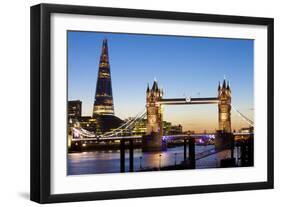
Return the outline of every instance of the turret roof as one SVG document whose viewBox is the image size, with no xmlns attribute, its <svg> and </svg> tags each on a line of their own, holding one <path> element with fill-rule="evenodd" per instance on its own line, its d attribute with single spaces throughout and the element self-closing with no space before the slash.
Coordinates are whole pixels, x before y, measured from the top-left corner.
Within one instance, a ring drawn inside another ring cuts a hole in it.
<svg viewBox="0 0 281 207">
<path fill-rule="evenodd" d="M 156 91 L 157 89 L 158 91 L 158 84 L 156 80 L 155 79 L 152 87 L 152 90 Z"/>
</svg>

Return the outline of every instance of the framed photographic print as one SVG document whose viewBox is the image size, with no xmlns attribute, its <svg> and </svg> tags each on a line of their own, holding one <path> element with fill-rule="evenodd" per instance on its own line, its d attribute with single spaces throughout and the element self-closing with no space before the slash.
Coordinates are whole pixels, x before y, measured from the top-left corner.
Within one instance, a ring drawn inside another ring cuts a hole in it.
<svg viewBox="0 0 281 207">
<path fill-rule="evenodd" d="M 94 200 L 216 192 L 273 188 L 273 19 L 269 18 L 216 15 L 143 10 L 62 5 L 41 4 L 31 7 L 31 200 L 42 203 Z"/>
</svg>

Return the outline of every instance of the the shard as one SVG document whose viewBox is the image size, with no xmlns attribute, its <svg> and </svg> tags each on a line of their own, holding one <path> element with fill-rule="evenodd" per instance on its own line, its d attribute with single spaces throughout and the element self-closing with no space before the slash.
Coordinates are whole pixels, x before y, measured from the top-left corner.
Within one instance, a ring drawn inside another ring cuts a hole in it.
<svg viewBox="0 0 281 207">
<path fill-rule="evenodd" d="M 112 88 L 111 79 L 110 68 L 108 52 L 108 46 L 107 39 L 104 39 L 102 45 L 102 52 L 100 58 L 98 74 L 96 89 L 94 105 L 93 110 L 93 117 L 95 114 L 102 115 L 114 115 L 114 108 L 113 99 Z"/>
</svg>

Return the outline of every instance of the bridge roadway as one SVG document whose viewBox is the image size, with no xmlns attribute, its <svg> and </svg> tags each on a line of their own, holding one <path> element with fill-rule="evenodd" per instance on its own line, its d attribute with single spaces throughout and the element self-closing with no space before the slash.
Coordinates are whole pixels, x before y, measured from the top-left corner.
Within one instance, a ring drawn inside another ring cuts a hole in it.
<svg viewBox="0 0 281 207">
<path fill-rule="evenodd" d="M 101 137 L 83 138 L 72 138 L 72 141 L 106 141 L 123 140 L 121 139 L 128 140 L 135 140 L 142 139 L 142 136 L 140 135 L 136 136 L 124 136 L 106 137 Z M 162 136 L 166 139 L 173 138 L 174 140 L 179 139 L 183 139 L 181 138 L 186 137 L 186 139 L 199 137 L 206 136 L 215 136 L 215 133 L 199 133 L 197 134 L 184 134 L 174 135 L 170 135 Z M 253 133 L 233 133 L 234 136 L 240 136 L 253 135 Z"/>
</svg>

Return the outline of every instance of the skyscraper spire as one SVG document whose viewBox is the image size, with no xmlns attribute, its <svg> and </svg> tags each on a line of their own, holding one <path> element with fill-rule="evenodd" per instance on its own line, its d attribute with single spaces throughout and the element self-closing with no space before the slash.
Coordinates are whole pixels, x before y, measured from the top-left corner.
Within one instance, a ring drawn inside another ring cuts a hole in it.
<svg viewBox="0 0 281 207">
<path fill-rule="evenodd" d="M 114 115 L 114 108 L 112 90 L 111 79 L 110 68 L 108 52 L 108 46 L 107 39 L 104 39 L 102 45 L 102 50 L 100 58 L 98 74 L 97 82 L 96 87 L 95 99 L 93 111 L 93 114 L 108 115 Z"/>
<path fill-rule="evenodd" d="M 103 54 L 107 56 L 108 56 L 108 49 L 107 40 L 106 37 L 103 41 L 102 48 L 102 56 Z"/>
</svg>

